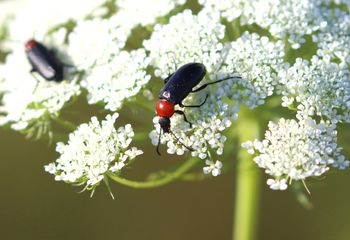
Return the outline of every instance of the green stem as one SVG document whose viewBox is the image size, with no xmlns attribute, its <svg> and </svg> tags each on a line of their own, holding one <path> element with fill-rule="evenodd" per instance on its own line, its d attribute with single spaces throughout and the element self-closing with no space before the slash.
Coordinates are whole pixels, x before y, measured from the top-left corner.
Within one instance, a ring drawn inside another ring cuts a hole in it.
<svg viewBox="0 0 350 240">
<path fill-rule="evenodd" d="M 234 21 L 233 21 L 231 26 L 232 26 L 233 33 L 234 35 L 234 39 L 236 39 L 240 37 L 241 36 L 240 27 L 240 20 L 239 18 L 237 19 Z"/>
<path fill-rule="evenodd" d="M 63 127 L 67 129 L 72 131 L 76 129 L 77 127 L 74 123 L 61 119 L 58 117 L 53 119 L 55 120 L 54 121 Z"/>
<path fill-rule="evenodd" d="M 166 175 L 162 178 L 150 181 L 134 181 L 130 180 L 111 174 L 108 175 L 111 179 L 123 185 L 135 188 L 152 188 L 162 186 L 167 184 L 179 178 L 185 173 L 194 167 L 201 159 L 197 158 L 191 158 L 185 162 L 180 166 L 173 172 Z"/>
<path fill-rule="evenodd" d="M 239 146 L 237 170 L 236 176 L 237 180 L 236 191 L 236 199 L 234 211 L 233 232 L 233 240 L 252 240 L 256 239 L 258 216 L 258 210 L 260 194 L 259 187 L 260 174 L 252 159 L 252 155 L 248 154 L 247 150 Z M 239 144 L 249 140 L 253 140 L 259 137 L 259 125 L 256 116 L 252 116 L 248 114 L 247 110 L 243 110 L 238 122 L 239 140 Z"/>
</svg>

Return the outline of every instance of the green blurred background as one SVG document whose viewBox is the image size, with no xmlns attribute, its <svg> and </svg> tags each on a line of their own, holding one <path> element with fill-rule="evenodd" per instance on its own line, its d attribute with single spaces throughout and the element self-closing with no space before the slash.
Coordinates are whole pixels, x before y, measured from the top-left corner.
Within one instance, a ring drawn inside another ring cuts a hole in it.
<svg viewBox="0 0 350 240">
<path fill-rule="evenodd" d="M 176 182 L 161 188 L 143 190 L 133 189 L 112 183 L 112 189 L 117 199 L 112 200 L 104 185 L 99 186 L 93 198 L 89 198 L 89 193 L 77 194 L 78 189 L 61 182 L 55 182 L 52 176 L 43 171 L 43 165 L 56 159 L 57 155 L 52 147 L 48 148 L 47 142 L 42 141 L 36 142 L 28 141 L 21 135 L 8 130 L 0 130 L 0 148 L 1 152 L 0 171 L 1 194 L 0 201 L 0 233 L 1 239 L 34 239 L 39 240 L 68 239 L 111 239 L 132 240 L 145 239 L 150 240 L 231 239 L 231 232 L 235 183 L 235 173 L 233 172 L 199 182 Z M 299 239 L 336 240 L 350 240 L 350 191 L 348 185 L 350 174 L 345 171 L 330 174 L 316 187 L 311 188 L 312 193 L 311 198 L 314 205 L 314 210 L 307 210 L 299 205 L 291 191 L 280 192 L 270 190 L 262 180 L 261 184 L 262 195 L 259 230 L 258 231 L 259 239 L 270 240 L 278 239 L 291 240 Z M 137 178 L 155 168 L 164 168 L 169 164 L 178 163 L 179 159 L 157 157 L 152 146 L 147 144 L 146 155 L 137 161 L 136 167 L 128 170 L 129 178 Z"/>
<path fill-rule="evenodd" d="M 112 200 L 104 184 L 97 188 L 94 197 L 90 198 L 88 192 L 78 193 L 79 189 L 60 182 L 55 182 L 52 176 L 44 172 L 44 165 L 55 160 L 58 156 L 55 152 L 54 145 L 49 146 L 45 140 L 35 142 L 26 140 L 24 136 L 13 131 L 0 129 L 0 185 L 1 189 L 0 206 L 0 239 L 9 240 L 25 239 L 34 240 L 107 239 L 130 240 L 207 240 L 218 239 L 227 240 L 231 239 L 235 183 L 235 172 L 231 171 L 215 178 L 211 178 L 198 182 L 175 182 L 160 188 L 142 190 L 129 188 L 111 182 L 111 187 L 116 199 Z M 347 185 L 350 181 L 349 170 L 327 174 L 325 179 L 311 181 L 310 188 L 312 194 L 310 198 L 314 206 L 313 210 L 307 210 L 298 203 L 292 191 L 271 191 L 265 183 L 266 177 L 261 170 L 263 177 L 261 183 L 262 194 L 260 205 L 258 240 L 293 240 L 297 239 L 308 240 L 350 240 L 350 189 Z M 165 149 L 162 145 L 163 157 L 156 156 L 154 147 L 148 140 L 135 143 L 144 150 L 145 155 L 137 158 L 133 167 L 127 170 L 125 175 L 131 179 L 142 179 L 148 173 L 183 162 L 183 158 L 169 156 L 165 157 Z M 124 107 L 116 126 L 120 126 L 126 123 L 132 123 L 136 131 L 151 131 L 153 112 L 129 105 Z M 90 115 L 98 113 L 98 107 L 87 107 L 85 103 L 80 103 L 74 107 L 76 123 L 87 122 Z M 349 157 L 350 128 L 342 126 L 339 131 L 341 145 L 346 145 L 345 155 Z M 155 93 L 161 85 L 160 81 L 150 88 Z M 235 159 L 229 159 L 223 162 L 234 164 Z M 227 141 L 226 146 L 234 143 Z M 153 101 L 148 105 L 153 108 Z M 138 99 L 138 102 L 146 101 Z M 104 117 L 104 113 L 98 115 Z"/>
</svg>

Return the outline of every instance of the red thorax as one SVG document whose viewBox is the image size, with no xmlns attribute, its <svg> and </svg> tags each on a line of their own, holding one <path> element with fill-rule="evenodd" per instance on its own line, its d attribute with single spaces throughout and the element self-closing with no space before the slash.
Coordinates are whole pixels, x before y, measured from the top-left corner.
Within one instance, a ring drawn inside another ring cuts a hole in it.
<svg viewBox="0 0 350 240">
<path fill-rule="evenodd" d="M 156 112 L 158 116 L 163 117 L 170 118 L 174 113 L 174 104 L 171 103 L 163 99 L 160 99 L 156 104 Z"/>
<path fill-rule="evenodd" d="M 32 40 L 27 41 L 25 45 L 26 50 L 28 51 L 32 49 L 36 46 L 37 42 L 35 40 L 31 39 Z"/>
</svg>

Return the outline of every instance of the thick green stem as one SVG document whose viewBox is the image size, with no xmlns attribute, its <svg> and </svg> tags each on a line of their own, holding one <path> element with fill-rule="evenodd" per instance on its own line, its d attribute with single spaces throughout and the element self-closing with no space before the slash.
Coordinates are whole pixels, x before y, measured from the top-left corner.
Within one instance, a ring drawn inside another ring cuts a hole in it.
<svg viewBox="0 0 350 240">
<path fill-rule="evenodd" d="M 118 176 L 109 173 L 109 177 L 113 180 L 123 185 L 136 188 L 152 188 L 161 186 L 169 183 L 179 178 L 185 173 L 194 167 L 201 159 L 197 158 L 191 158 L 185 162 L 173 172 L 169 173 L 162 178 L 150 181 L 144 181 L 146 182 L 138 181 L 134 181 L 122 178 Z"/>
<path fill-rule="evenodd" d="M 236 191 L 236 200 L 234 209 L 233 232 L 233 240 L 252 240 L 256 239 L 257 231 L 258 215 L 259 197 L 260 199 L 259 183 L 260 177 L 258 169 L 252 159 L 252 155 L 248 154 L 247 150 L 239 146 L 238 160 L 236 176 L 237 180 Z M 239 140 L 240 144 L 246 141 L 255 139 L 259 137 L 259 125 L 256 116 L 249 116 L 246 111 L 243 110 L 238 122 Z"/>
</svg>

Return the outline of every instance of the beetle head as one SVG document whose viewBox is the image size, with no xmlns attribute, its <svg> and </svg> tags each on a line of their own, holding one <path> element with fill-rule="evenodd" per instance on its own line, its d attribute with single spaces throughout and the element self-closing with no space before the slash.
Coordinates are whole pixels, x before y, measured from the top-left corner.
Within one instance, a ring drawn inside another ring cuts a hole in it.
<svg viewBox="0 0 350 240">
<path fill-rule="evenodd" d="M 160 117 L 158 122 L 159 122 L 160 125 L 162 129 L 165 133 L 169 133 L 170 131 L 170 119 L 166 117 Z"/>
</svg>

